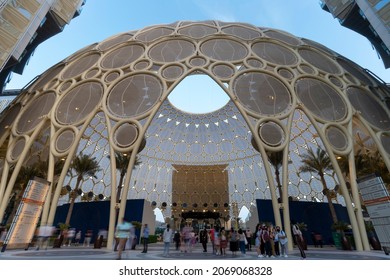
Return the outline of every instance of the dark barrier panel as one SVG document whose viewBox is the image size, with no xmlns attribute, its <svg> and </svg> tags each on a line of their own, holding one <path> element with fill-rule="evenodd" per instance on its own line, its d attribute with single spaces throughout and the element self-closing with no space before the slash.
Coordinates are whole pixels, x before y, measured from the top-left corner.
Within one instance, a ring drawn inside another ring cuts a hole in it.
<svg viewBox="0 0 390 280">
<path fill-rule="evenodd" d="M 93 234 L 91 242 L 94 242 L 100 229 L 108 229 L 109 221 L 110 201 L 99 201 L 95 202 L 85 202 L 75 203 L 70 224 L 71 227 L 82 231 L 82 235 L 81 244 L 84 239 L 84 235 L 88 230 L 92 230 Z M 136 199 L 132 200 L 127 200 L 125 213 L 125 217 L 130 221 L 135 221 L 142 222 L 143 211 L 144 203 L 144 199 Z M 58 206 L 53 225 L 56 226 L 60 223 L 64 223 L 69 209 L 69 204 L 65 204 L 61 206 Z M 139 240 L 139 229 L 136 233 Z"/>
<path fill-rule="evenodd" d="M 302 222 L 307 224 L 307 230 L 302 232 L 308 244 L 313 245 L 313 233 L 317 233 L 322 235 L 323 244 L 334 244 L 333 242 L 331 226 L 333 223 L 330 212 L 328 203 L 301 201 L 289 201 L 290 217 L 291 221 Z M 275 223 L 271 200 L 256 199 L 257 209 L 260 222 L 268 222 Z M 333 204 L 335 208 L 337 215 L 339 221 L 343 221 L 349 224 L 350 222 L 346 208 L 339 204 Z M 281 217 L 284 225 L 283 218 L 281 211 Z"/>
</svg>

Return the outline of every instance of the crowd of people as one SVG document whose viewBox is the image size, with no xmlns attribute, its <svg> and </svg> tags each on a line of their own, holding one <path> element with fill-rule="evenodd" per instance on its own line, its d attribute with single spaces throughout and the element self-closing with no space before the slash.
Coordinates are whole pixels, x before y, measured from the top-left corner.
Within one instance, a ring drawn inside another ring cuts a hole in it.
<svg viewBox="0 0 390 280">
<path fill-rule="evenodd" d="M 174 243 L 175 250 L 184 253 L 191 253 L 194 247 L 197 243 L 201 244 L 204 253 L 208 252 L 209 243 L 211 246 L 211 252 L 216 255 L 226 255 L 229 251 L 233 256 L 238 252 L 245 255 L 247 251 L 252 251 L 254 247 L 259 258 L 267 257 L 271 258 L 280 257 L 288 258 L 288 251 L 287 244 L 288 240 L 285 231 L 278 226 L 268 226 L 264 224 L 258 224 L 253 233 L 250 228 L 244 229 L 240 229 L 231 228 L 228 230 L 223 227 L 214 227 L 210 229 L 205 228 L 196 233 L 192 227 L 187 224 L 179 231 L 172 231 L 168 225 L 163 234 L 164 246 L 164 255 L 170 254 L 168 248 L 171 241 Z M 169 235 L 165 232 L 170 231 Z"/>
<path fill-rule="evenodd" d="M 161 239 L 164 244 L 163 256 L 169 256 L 171 244 L 174 244 L 174 250 L 183 253 L 191 253 L 196 245 L 199 243 L 204 253 L 210 252 L 217 256 L 223 256 L 230 252 L 233 256 L 238 253 L 245 254 L 249 251 L 256 251 L 257 257 L 262 258 L 288 257 L 288 240 L 286 232 L 279 226 L 267 225 L 259 222 L 253 232 L 248 228 L 244 229 L 240 228 L 237 229 L 233 228 L 227 229 L 217 226 L 210 228 L 204 228 L 198 231 L 189 224 L 184 225 L 180 230 L 172 230 L 169 224 L 166 225 Z M 37 251 L 41 248 L 47 249 L 50 238 L 57 240 L 61 237 L 63 239 L 60 246 L 81 246 L 90 247 L 93 234 L 92 230 L 87 230 L 84 235 L 81 230 L 71 228 L 61 231 L 60 235 L 55 237 L 58 232 L 54 227 L 44 226 L 40 226 L 37 232 Z M 122 253 L 126 248 L 133 249 L 135 241 L 138 243 L 134 225 L 124 218 L 116 225 L 114 251 L 117 251 L 117 259 L 121 259 Z M 302 260 L 306 258 L 303 241 L 302 233 L 297 224 L 293 223 L 292 230 L 294 241 L 300 252 Z M 149 228 L 147 224 L 142 225 L 141 235 L 143 247 L 142 253 L 147 253 L 148 249 L 149 235 Z M 107 230 L 100 230 L 95 240 L 94 248 L 101 248 L 103 242 L 107 240 Z"/>
</svg>

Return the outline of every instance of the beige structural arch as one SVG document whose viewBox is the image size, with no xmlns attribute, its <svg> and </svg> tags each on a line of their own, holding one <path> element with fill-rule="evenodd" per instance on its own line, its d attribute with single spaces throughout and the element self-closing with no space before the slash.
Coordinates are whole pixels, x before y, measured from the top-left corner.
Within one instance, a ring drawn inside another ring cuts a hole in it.
<svg viewBox="0 0 390 280">
<path fill-rule="evenodd" d="M 259 27 L 244 23 L 212 21 L 193 22 L 183 21 L 165 25 L 158 25 L 119 34 L 84 48 L 49 69 L 23 91 L 3 114 L 0 120 L 0 145 L 7 153 L 0 163 L 0 219 L 4 217 L 17 178 L 22 166 L 33 166 L 39 158 L 49 162 L 48 181 L 59 177 L 57 185 L 49 200 L 45 202 L 41 223 L 50 225 L 54 222 L 57 206 L 68 202 L 69 196 L 65 186 L 75 187 L 76 178 L 67 172 L 74 157 L 81 152 L 95 156 L 102 168 L 97 177 L 84 179 L 81 191 L 91 197 L 82 196 L 77 200 L 110 200 L 110 212 L 108 244 L 112 244 L 117 208 L 121 217 L 125 214 L 126 199 L 141 198 L 160 206 L 165 203 L 164 214 L 166 218 L 176 217 L 174 204 L 190 209 L 222 209 L 233 203 L 253 210 L 257 199 L 271 199 L 275 224 L 284 227 L 291 241 L 289 199 L 326 202 L 319 180 L 312 174 L 296 175 L 301 165 L 300 158 L 309 148 L 321 147 L 328 152 L 334 170 L 325 176 L 332 190 L 338 183 L 343 195 L 337 194 L 333 202 L 346 206 L 357 250 L 369 250 L 358 194 L 353 156 L 355 143 L 352 125 L 355 116 L 368 131 L 386 164 L 390 167 L 388 142 L 390 125 L 389 111 L 385 102 L 390 93 L 381 81 L 348 59 L 318 43 L 276 29 Z M 172 201 L 172 174 L 176 163 L 183 165 L 209 166 L 226 164 L 228 201 L 222 201 L 211 187 L 194 196 L 200 202 L 189 206 L 184 195 L 177 201 Z M 179 83 L 188 76 L 197 74 L 209 75 L 229 97 L 230 101 L 222 109 L 206 114 L 191 114 L 174 107 L 167 98 Z M 131 154 L 119 204 L 113 199 L 119 181 L 114 158 L 116 152 Z M 273 167 L 268 162 L 267 152 L 283 152 L 281 173 L 282 203 L 279 202 Z M 338 155 L 349 156 L 353 200 L 349 196 L 344 177 L 336 159 Z M 50 144 L 34 145 L 36 139 L 45 128 L 49 132 Z M 54 174 L 54 164 L 60 160 L 65 160 L 61 174 Z M 207 205 L 204 200 L 212 197 L 215 201 L 213 206 Z M 133 166 L 138 156 L 141 160 L 140 166 Z"/>
</svg>

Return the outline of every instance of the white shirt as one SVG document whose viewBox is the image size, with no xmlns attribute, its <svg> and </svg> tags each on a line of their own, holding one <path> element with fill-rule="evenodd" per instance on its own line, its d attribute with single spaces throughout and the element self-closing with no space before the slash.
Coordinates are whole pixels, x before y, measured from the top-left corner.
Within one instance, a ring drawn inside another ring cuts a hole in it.
<svg viewBox="0 0 390 280">
<path fill-rule="evenodd" d="M 172 233 L 173 233 L 172 229 L 169 229 L 169 232 L 168 229 L 165 229 L 163 235 L 163 242 L 167 243 L 170 242 L 171 242 L 172 238 Z"/>
</svg>

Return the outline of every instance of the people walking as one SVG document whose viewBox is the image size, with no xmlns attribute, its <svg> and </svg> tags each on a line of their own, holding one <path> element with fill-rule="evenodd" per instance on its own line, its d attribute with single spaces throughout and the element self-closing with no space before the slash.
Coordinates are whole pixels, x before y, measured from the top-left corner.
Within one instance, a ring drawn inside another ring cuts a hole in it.
<svg viewBox="0 0 390 280">
<path fill-rule="evenodd" d="M 201 229 L 199 236 L 200 242 L 201 243 L 203 248 L 203 252 L 207 252 L 208 235 L 207 229 L 205 227 L 202 231 Z"/>
<path fill-rule="evenodd" d="M 245 232 L 240 228 L 238 231 L 239 247 L 240 250 L 242 254 L 246 254 L 246 239 Z"/>
<path fill-rule="evenodd" d="M 169 224 L 167 224 L 166 228 L 163 233 L 164 251 L 163 256 L 168 256 L 169 254 L 170 245 L 172 240 L 172 233 L 173 233 L 171 229 Z"/>
<path fill-rule="evenodd" d="M 148 247 L 149 231 L 148 224 L 144 224 L 143 233 L 142 232 L 143 242 L 143 251 L 140 253 L 147 253 Z"/>
<path fill-rule="evenodd" d="M 246 247 L 248 251 L 251 251 L 252 247 L 252 233 L 249 227 L 248 227 L 245 232 L 245 236 L 246 236 L 247 243 Z"/>
<path fill-rule="evenodd" d="M 239 238 L 238 235 L 237 231 L 233 228 L 231 228 L 229 236 L 230 251 L 232 251 L 232 254 L 235 255 L 239 248 L 238 243 Z"/>
<path fill-rule="evenodd" d="M 278 225 L 276 228 L 276 233 L 275 237 L 277 238 L 280 245 L 280 249 L 281 255 L 282 256 L 286 258 L 288 257 L 288 245 L 287 247 L 288 239 L 286 234 Z"/>
<path fill-rule="evenodd" d="M 303 239 L 302 233 L 297 223 L 293 223 L 292 230 L 293 228 L 293 233 L 295 240 L 295 241 L 300 252 L 301 256 L 302 259 L 306 259 L 306 255 L 304 250 Z"/>
<path fill-rule="evenodd" d="M 220 247 L 221 255 L 226 255 L 227 242 L 227 238 L 225 229 L 224 228 L 221 230 L 220 239 Z"/>
<path fill-rule="evenodd" d="M 93 233 L 93 231 L 91 230 L 87 230 L 87 231 L 84 237 L 84 241 L 83 246 L 85 246 L 89 247 L 90 245 Z"/>
<path fill-rule="evenodd" d="M 270 237 L 268 227 L 264 226 L 262 230 L 262 240 L 264 244 L 265 256 L 267 257 L 271 257 L 272 255 L 271 250 Z"/>
<path fill-rule="evenodd" d="M 127 241 L 129 237 L 131 228 L 132 228 L 132 224 L 124 218 L 122 218 L 122 221 L 117 225 L 115 233 L 115 238 L 117 238 L 119 242 L 118 245 L 118 249 L 117 260 L 120 260 L 122 256 L 122 253 L 125 248 Z"/>
<path fill-rule="evenodd" d="M 175 248 L 178 252 L 179 249 L 181 244 L 180 245 L 181 240 L 181 236 L 179 231 L 176 231 L 174 235 L 174 236 L 173 240 L 175 244 Z"/>
</svg>

